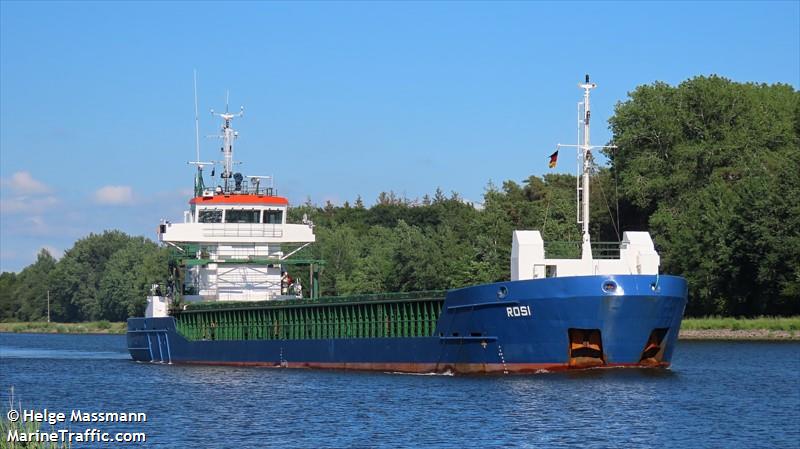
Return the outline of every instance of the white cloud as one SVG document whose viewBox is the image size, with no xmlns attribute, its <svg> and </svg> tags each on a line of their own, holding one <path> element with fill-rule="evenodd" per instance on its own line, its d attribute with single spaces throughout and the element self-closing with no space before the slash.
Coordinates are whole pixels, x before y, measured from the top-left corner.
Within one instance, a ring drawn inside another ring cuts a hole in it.
<svg viewBox="0 0 800 449">
<path fill-rule="evenodd" d="M 59 201 L 57 197 L 51 194 L 52 189 L 42 182 L 36 179 L 27 171 L 19 171 L 14 173 L 11 177 L 0 180 L 0 185 L 4 186 L 4 197 L 0 199 L 0 213 L 4 214 L 19 213 L 31 213 L 36 214 L 44 212 L 58 203 Z M 13 192 L 8 195 L 8 191 Z"/>
<path fill-rule="evenodd" d="M 99 204 L 112 205 L 120 205 L 131 204 L 133 201 L 133 192 L 131 186 L 104 186 L 96 191 L 94 194 L 94 201 Z"/>
<path fill-rule="evenodd" d="M 49 227 L 41 216 L 29 216 L 24 219 L 25 228 L 29 233 L 34 234 L 43 234 L 49 232 Z"/>
<path fill-rule="evenodd" d="M 45 184 L 37 180 L 27 171 L 18 171 L 13 174 L 10 179 L 4 180 L 2 184 L 10 187 L 14 191 L 21 194 L 28 194 L 47 193 L 52 190 Z"/>
<path fill-rule="evenodd" d="M 53 196 L 45 196 L 32 198 L 28 196 L 18 196 L 16 197 L 0 199 L 0 213 L 41 213 L 45 211 L 58 203 L 58 199 Z"/>
</svg>

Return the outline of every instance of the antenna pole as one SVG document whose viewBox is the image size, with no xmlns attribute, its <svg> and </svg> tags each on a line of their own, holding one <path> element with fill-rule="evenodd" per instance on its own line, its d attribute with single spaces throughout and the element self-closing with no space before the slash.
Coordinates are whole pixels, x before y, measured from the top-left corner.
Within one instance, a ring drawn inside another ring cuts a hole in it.
<svg viewBox="0 0 800 449">
<path fill-rule="evenodd" d="M 585 83 L 577 85 L 584 90 L 584 99 L 582 103 L 578 103 L 578 126 L 579 143 L 575 145 L 558 144 L 557 149 L 563 147 L 577 147 L 578 154 L 577 204 L 578 223 L 582 225 L 582 259 L 592 259 L 592 254 L 589 231 L 590 199 L 590 176 L 592 161 L 591 150 L 596 149 L 617 148 L 613 145 L 601 146 L 592 146 L 590 142 L 590 91 L 598 86 L 590 81 L 588 73 L 585 78 Z M 579 125 L 583 124 L 583 139 L 580 138 L 581 130 Z"/>
<path fill-rule="evenodd" d="M 233 168 L 233 147 L 234 141 L 238 136 L 238 132 L 234 131 L 231 125 L 232 119 L 243 115 L 244 111 L 243 105 L 239 112 L 235 114 L 228 112 L 229 93 L 226 91 L 226 113 L 215 113 L 213 108 L 210 113 L 223 119 L 223 124 L 220 136 L 223 140 L 223 145 L 221 149 L 224 157 L 223 164 L 223 171 L 220 176 L 224 181 L 226 192 L 228 189 L 229 179 L 233 177 L 232 166 Z"/>
<path fill-rule="evenodd" d="M 590 179 L 591 157 L 590 130 L 590 93 L 591 89 L 596 88 L 596 84 L 589 81 L 588 73 L 585 78 L 585 83 L 578 85 L 584 90 L 583 141 L 581 146 L 582 162 L 582 206 L 583 210 L 582 215 L 583 232 L 582 239 L 582 258 L 592 258 L 589 230 L 590 214 Z"/>
<path fill-rule="evenodd" d="M 196 162 L 200 162 L 199 130 L 199 119 L 198 108 L 197 85 L 197 73 L 195 69 L 193 73 L 194 75 L 194 95 L 195 117 L 196 139 Z"/>
<path fill-rule="evenodd" d="M 580 148 L 576 153 L 576 219 L 578 224 L 582 224 L 582 208 L 581 204 L 582 200 L 582 154 Z M 577 111 L 576 142 L 580 145 L 583 120 L 582 102 L 577 102 Z"/>
<path fill-rule="evenodd" d="M 50 323 L 50 292 L 48 288 L 47 293 L 47 322 Z"/>
</svg>

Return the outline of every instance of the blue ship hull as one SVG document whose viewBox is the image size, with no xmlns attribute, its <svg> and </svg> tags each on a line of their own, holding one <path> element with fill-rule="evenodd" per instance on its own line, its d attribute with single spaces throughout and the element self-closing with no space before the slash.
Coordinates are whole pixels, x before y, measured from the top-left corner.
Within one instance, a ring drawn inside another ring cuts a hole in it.
<svg viewBox="0 0 800 449">
<path fill-rule="evenodd" d="M 132 318 L 128 320 L 127 340 L 132 359 L 144 362 L 184 363 L 373 370 L 404 372 L 507 373 L 594 367 L 642 366 L 666 367 L 670 364 L 687 299 L 687 284 L 683 278 L 671 276 L 639 275 L 601 275 L 515 281 L 481 285 L 452 290 L 447 293 L 434 335 L 429 337 L 410 337 L 224 341 L 216 340 L 189 341 L 177 332 L 175 318 Z"/>
</svg>

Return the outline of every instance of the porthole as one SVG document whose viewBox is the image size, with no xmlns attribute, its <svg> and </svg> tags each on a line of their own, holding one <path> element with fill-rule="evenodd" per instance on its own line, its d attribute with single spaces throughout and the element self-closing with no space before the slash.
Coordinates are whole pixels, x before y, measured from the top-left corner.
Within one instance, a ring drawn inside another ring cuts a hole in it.
<svg viewBox="0 0 800 449">
<path fill-rule="evenodd" d="M 508 295 L 508 291 L 506 287 L 504 286 L 502 286 L 498 289 L 497 294 L 498 299 L 503 299 Z"/>
</svg>

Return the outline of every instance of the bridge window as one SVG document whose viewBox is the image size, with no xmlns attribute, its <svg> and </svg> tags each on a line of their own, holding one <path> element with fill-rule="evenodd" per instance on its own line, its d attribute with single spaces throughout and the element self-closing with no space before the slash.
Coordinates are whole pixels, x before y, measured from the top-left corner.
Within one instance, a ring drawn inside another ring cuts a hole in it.
<svg viewBox="0 0 800 449">
<path fill-rule="evenodd" d="M 226 217 L 225 219 L 226 223 L 258 223 L 260 216 L 260 210 L 242 210 L 230 209 L 226 211 Z"/>
<path fill-rule="evenodd" d="M 201 223 L 222 223 L 222 210 L 203 209 L 199 209 L 199 216 L 198 221 Z"/>
<path fill-rule="evenodd" d="M 282 220 L 283 210 L 266 210 L 264 212 L 263 223 L 272 224 L 281 224 Z"/>
</svg>

